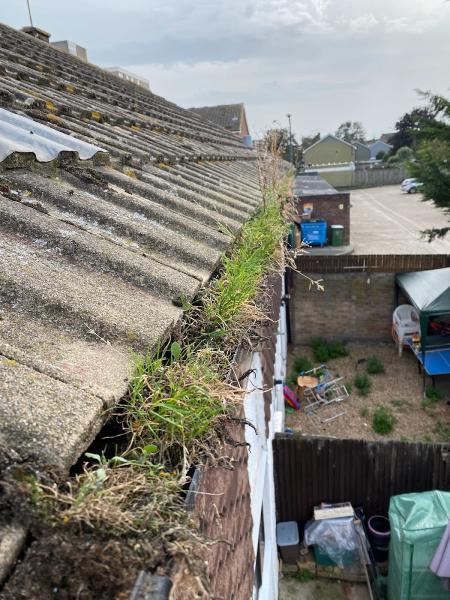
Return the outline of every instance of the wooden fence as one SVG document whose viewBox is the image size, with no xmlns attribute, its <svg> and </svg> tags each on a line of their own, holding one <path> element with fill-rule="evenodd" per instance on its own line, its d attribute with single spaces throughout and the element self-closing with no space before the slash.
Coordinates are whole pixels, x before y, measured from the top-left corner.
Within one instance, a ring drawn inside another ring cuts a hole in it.
<svg viewBox="0 0 450 600">
<path fill-rule="evenodd" d="M 402 493 L 417 492 L 435 489 L 450 490 L 450 444 L 438 444 L 414 443 L 395 441 L 372 442 L 356 440 L 304 437 L 297 435 L 278 434 L 273 441 L 277 521 L 296 521 L 302 524 L 312 516 L 313 507 L 322 502 L 334 502 L 351 501 L 354 507 L 363 506 L 368 516 L 379 513 L 387 513 L 390 497 Z"/>
</svg>

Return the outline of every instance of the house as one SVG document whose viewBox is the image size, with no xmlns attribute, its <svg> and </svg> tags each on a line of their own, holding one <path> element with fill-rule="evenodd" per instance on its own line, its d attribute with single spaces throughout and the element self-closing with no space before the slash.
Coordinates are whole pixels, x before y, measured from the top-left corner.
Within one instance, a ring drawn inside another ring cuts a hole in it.
<svg viewBox="0 0 450 600">
<path fill-rule="evenodd" d="M 380 139 L 370 144 L 370 156 L 371 160 L 375 160 L 380 153 L 388 154 L 392 149 L 393 146 L 387 143 Z"/>
<path fill-rule="evenodd" d="M 201 117 L 205 121 L 211 122 L 232 132 L 236 135 L 244 139 L 248 145 L 251 145 L 250 134 L 248 126 L 244 104 L 241 103 L 237 104 L 221 105 L 215 106 L 195 107 L 188 109 Z"/>
<path fill-rule="evenodd" d="M 356 148 L 351 144 L 330 134 L 325 136 L 304 150 L 304 163 L 306 167 L 329 164 L 335 164 L 354 163 L 356 159 Z"/>
<path fill-rule="evenodd" d="M 149 541 L 142 539 L 124 551 L 127 541 L 100 531 L 101 539 L 72 532 L 70 522 L 62 532 L 34 530 L 32 538 L 27 536 L 25 518 L 15 497 L 18 473 L 26 464 L 25 482 L 47 472 L 64 481 L 71 469 L 80 474 L 80 459 L 92 443 L 103 443 L 102 428 L 110 412 L 126 397 L 133 371 L 133 356 L 143 355 L 167 343 L 179 328 L 186 303 L 196 297 L 217 271 L 221 258 L 262 203 L 256 152 L 246 148 L 237 135 L 138 86 L 131 86 L 116 76 L 16 30 L 0 24 L 2 73 L 0 84 L 0 356 L 0 430 L 1 532 L 0 574 L 4 598 L 35 598 L 36 588 L 42 600 L 53 597 L 55 587 L 68 598 L 81 593 L 97 598 L 126 597 L 138 569 L 135 562 L 125 581 L 118 574 Z M 271 318 L 261 325 L 264 344 L 254 350 L 239 348 L 234 369 L 244 393 L 238 419 L 224 440 L 227 463 L 192 465 L 194 473 L 186 499 L 200 532 L 210 538 L 203 548 L 211 591 L 216 597 L 276 599 L 278 566 L 275 535 L 272 438 L 283 426 L 282 382 L 285 373 L 286 339 L 284 280 L 278 272 L 266 280 L 265 299 Z M 189 599 L 183 583 L 188 568 L 178 560 L 176 531 L 153 545 L 162 560 L 142 565 L 148 571 L 164 571 L 182 591 L 173 597 Z M 90 569 L 81 583 L 80 560 Z"/>
<path fill-rule="evenodd" d="M 360 142 L 356 141 L 352 143 L 355 146 L 356 150 L 355 159 L 357 164 L 358 163 L 368 161 L 370 160 L 370 154 L 371 156 L 370 148 L 366 145 Z"/>
</svg>

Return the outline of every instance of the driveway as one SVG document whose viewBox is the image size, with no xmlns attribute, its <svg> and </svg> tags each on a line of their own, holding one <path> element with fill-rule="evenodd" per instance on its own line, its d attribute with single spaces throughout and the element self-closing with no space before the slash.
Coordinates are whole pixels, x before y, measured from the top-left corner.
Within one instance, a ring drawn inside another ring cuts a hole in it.
<svg viewBox="0 0 450 600">
<path fill-rule="evenodd" d="M 430 201 L 422 201 L 421 193 L 413 194 L 407 194 L 400 191 L 400 185 L 355 190 L 351 191 L 351 241 L 354 247 L 354 254 L 450 254 L 450 233 L 445 238 L 435 240 L 430 243 L 421 237 L 421 231 L 435 227 L 440 228 L 449 225 L 450 217 L 442 210 L 438 208 Z"/>
</svg>

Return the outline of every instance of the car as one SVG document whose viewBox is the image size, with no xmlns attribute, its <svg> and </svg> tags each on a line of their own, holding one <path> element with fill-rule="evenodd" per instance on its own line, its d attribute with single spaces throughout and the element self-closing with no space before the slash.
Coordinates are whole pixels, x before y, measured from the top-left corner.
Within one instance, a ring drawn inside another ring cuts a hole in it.
<svg viewBox="0 0 450 600">
<path fill-rule="evenodd" d="M 418 179 L 412 178 L 408 178 L 403 181 L 401 185 L 401 189 L 403 192 L 410 193 L 416 193 L 421 186 L 424 184 L 416 180 Z"/>
</svg>

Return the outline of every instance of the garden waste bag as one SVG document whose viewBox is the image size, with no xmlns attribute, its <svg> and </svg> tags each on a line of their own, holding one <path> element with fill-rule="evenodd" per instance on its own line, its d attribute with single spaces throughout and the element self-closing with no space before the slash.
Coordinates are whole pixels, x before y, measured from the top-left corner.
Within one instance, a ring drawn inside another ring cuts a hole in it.
<svg viewBox="0 0 450 600">
<path fill-rule="evenodd" d="M 444 589 L 441 579 L 431 571 L 429 567 L 450 519 L 450 492 L 432 491 L 428 492 L 405 494 L 392 497 L 390 501 L 389 514 L 391 534 L 389 553 L 388 600 L 449 600 L 449 592 Z"/>
</svg>

